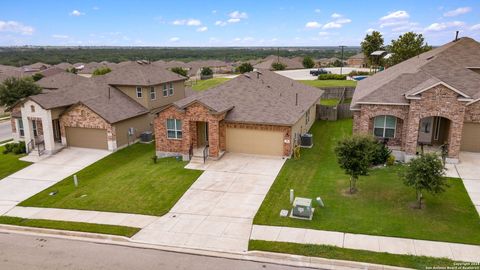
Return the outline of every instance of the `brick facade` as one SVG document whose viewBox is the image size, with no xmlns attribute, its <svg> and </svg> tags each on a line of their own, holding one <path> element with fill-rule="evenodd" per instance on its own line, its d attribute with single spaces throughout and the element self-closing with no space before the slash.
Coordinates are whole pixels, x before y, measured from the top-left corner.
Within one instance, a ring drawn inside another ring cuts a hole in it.
<svg viewBox="0 0 480 270">
<path fill-rule="evenodd" d="M 441 84 L 419 94 L 421 99 L 414 99 L 410 100 L 410 105 L 362 105 L 360 110 L 354 112 L 354 124 L 353 129 L 355 133 L 373 134 L 373 117 L 381 115 L 391 115 L 397 117 L 397 126 L 395 139 L 390 142 L 390 145 L 398 145 L 406 154 L 411 155 L 416 154 L 420 120 L 424 118 L 437 116 L 450 120 L 450 124 L 448 132 L 449 153 L 449 157 L 457 159 L 459 157 L 463 125 L 463 121 L 476 122 L 480 122 L 480 103 L 466 106 L 467 102 L 458 100 L 459 94 Z"/>
</svg>

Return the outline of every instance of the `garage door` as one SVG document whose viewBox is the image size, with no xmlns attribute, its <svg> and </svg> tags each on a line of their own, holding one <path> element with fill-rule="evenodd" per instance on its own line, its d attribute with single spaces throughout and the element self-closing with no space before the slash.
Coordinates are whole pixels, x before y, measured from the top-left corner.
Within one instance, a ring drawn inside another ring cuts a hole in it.
<svg viewBox="0 0 480 270">
<path fill-rule="evenodd" d="M 108 149 L 107 138 L 107 133 L 105 129 L 80 128 L 72 127 L 66 127 L 66 137 L 68 146 L 77 147 L 89 148 L 104 149 Z"/>
<path fill-rule="evenodd" d="M 283 133 L 281 132 L 234 128 L 226 128 L 226 151 L 231 152 L 253 154 L 264 155 L 283 156 Z"/>
<path fill-rule="evenodd" d="M 480 152 L 480 124 L 474 123 L 464 123 L 462 137 L 461 147 L 461 151 L 476 152 Z"/>
</svg>

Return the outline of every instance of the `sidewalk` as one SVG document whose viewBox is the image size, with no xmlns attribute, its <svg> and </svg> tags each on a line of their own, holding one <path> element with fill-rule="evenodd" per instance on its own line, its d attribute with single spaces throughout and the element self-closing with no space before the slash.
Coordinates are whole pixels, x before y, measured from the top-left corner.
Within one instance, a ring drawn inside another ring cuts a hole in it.
<svg viewBox="0 0 480 270">
<path fill-rule="evenodd" d="M 134 214 L 117 213 L 81 210 L 49 208 L 24 207 L 17 206 L 3 215 L 10 216 L 31 219 L 40 219 L 64 221 L 75 222 L 94 223 L 99 224 L 112 225 L 125 226 L 139 228 L 144 228 L 159 218 L 157 216 L 153 216 Z"/>
<path fill-rule="evenodd" d="M 339 232 L 316 230 L 286 227 L 270 226 L 254 225 L 252 231 L 250 238 L 252 240 L 260 240 L 276 242 L 286 242 L 302 244 L 330 245 L 345 248 L 378 252 L 386 252 L 394 254 L 399 254 L 436 257 L 441 258 L 448 258 L 453 260 L 473 262 L 480 262 L 480 246 L 441 242 L 390 237 L 354 234 Z"/>
</svg>

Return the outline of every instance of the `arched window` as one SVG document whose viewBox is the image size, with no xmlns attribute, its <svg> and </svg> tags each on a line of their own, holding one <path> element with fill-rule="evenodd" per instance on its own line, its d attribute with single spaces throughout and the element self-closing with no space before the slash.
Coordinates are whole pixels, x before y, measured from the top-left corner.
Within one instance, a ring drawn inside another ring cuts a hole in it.
<svg viewBox="0 0 480 270">
<path fill-rule="evenodd" d="M 393 116 L 383 115 L 382 116 L 378 116 L 374 118 L 374 136 L 382 138 L 394 138 L 395 136 L 396 130 L 397 118 Z"/>
</svg>

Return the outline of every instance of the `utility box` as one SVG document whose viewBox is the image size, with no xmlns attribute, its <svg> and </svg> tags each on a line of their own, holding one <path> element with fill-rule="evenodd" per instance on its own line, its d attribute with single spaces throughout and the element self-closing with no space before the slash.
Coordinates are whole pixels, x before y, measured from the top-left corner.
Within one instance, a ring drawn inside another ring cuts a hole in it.
<svg viewBox="0 0 480 270">
<path fill-rule="evenodd" d="M 298 197 L 294 199 L 293 205 L 293 209 L 292 209 L 290 217 L 294 218 L 298 218 L 302 219 L 311 220 L 313 216 L 314 208 L 312 208 L 312 199 Z"/>
<path fill-rule="evenodd" d="M 313 147 L 313 135 L 308 133 L 304 133 L 306 134 L 301 135 L 301 147 L 309 148 Z"/>
</svg>

